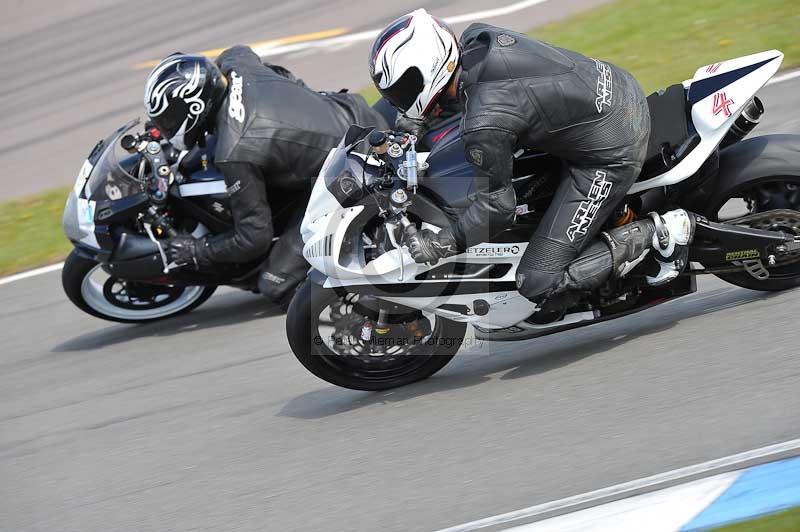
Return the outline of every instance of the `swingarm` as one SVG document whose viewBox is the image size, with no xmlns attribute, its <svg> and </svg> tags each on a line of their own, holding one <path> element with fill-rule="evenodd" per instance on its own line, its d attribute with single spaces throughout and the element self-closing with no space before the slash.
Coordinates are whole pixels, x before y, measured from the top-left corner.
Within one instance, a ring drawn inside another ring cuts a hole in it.
<svg viewBox="0 0 800 532">
<path fill-rule="evenodd" d="M 763 261 L 770 266 L 789 264 L 800 260 L 800 213 L 790 210 L 774 210 L 753 214 L 723 223 L 713 222 L 698 216 L 694 240 L 690 249 L 690 261 L 702 263 L 705 270 L 693 270 L 688 273 L 721 273 L 745 270 L 756 278 L 769 277 Z"/>
</svg>

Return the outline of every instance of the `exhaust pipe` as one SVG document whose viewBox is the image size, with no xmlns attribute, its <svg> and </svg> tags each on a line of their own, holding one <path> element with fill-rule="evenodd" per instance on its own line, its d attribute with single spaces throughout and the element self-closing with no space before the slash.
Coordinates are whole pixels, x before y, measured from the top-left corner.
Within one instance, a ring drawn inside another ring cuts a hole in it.
<svg viewBox="0 0 800 532">
<path fill-rule="evenodd" d="M 745 138 L 758 124 L 765 110 L 762 101 L 757 97 L 755 97 L 746 104 L 743 110 L 723 139 L 719 148 L 724 148 Z"/>
</svg>

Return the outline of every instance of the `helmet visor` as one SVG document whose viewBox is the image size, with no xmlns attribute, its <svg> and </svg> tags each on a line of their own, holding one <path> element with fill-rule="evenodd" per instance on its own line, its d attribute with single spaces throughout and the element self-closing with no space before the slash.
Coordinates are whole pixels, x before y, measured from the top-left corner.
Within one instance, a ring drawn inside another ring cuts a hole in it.
<svg viewBox="0 0 800 532">
<path fill-rule="evenodd" d="M 174 112 L 165 112 L 158 116 L 150 118 L 152 122 L 159 130 L 166 139 L 171 139 L 185 126 L 187 119 L 185 113 L 175 112 L 175 108 L 170 110 Z M 175 103 L 172 107 L 185 107 Z"/>
<path fill-rule="evenodd" d="M 379 91 L 386 100 L 405 113 L 412 107 L 420 95 L 424 88 L 424 82 L 422 74 L 419 69 L 415 67 L 411 67 L 405 71 L 401 77 L 393 84 L 389 87 L 384 89 L 379 87 Z"/>
</svg>

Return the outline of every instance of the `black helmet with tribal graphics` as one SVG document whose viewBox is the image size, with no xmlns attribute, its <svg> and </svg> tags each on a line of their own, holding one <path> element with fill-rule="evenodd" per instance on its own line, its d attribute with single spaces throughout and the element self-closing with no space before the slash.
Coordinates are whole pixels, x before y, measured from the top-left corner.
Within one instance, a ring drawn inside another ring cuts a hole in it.
<svg viewBox="0 0 800 532">
<path fill-rule="evenodd" d="M 208 129 L 208 122 L 226 96 L 227 80 L 214 62 L 204 56 L 177 53 L 169 56 L 160 62 L 149 75 L 145 86 L 144 103 L 148 118 L 175 147 L 181 150 L 191 149 L 200 140 Z"/>
</svg>

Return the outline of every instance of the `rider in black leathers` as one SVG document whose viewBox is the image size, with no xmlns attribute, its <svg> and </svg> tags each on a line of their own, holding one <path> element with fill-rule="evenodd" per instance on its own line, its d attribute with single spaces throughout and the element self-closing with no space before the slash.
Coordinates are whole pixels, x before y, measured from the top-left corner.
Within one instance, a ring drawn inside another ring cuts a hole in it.
<svg viewBox="0 0 800 532">
<path fill-rule="evenodd" d="M 567 291 L 595 289 L 613 275 L 622 276 L 639 263 L 655 244 L 657 262 L 647 281 L 656 286 L 672 279 L 683 269 L 695 219 L 684 211 L 674 211 L 603 233 L 603 240 L 594 239 L 639 175 L 646 153 L 651 121 L 644 93 L 632 75 L 613 65 L 540 42 L 518 33 L 484 24 L 471 24 L 456 46 L 450 28 L 421 9 L 391 24 L 376 40 L 371 56 L 371 73 L 381 93 L 412 118 L 424 119 L 431 108 L 448 98 L 461 108 L 465 155 L 476 171 L 477 198 L 452 226 L 437 233 L 422 231 L 410 244 L 412 254 L 417 262 L 430 262 L 463 252 L 467 247 L 487 241 L 514 222 L 516 201 L 512 183 L 514 154 L 518 149 L 531 148 L 553 154 L 562 161 L 562 178 L 555 196 L 524 253 L 516 274 L 519 292 L 538 304 Z M 446 62 L 453 75 L 449 82 L 435 72 Z M 666 231 L 670 233 L 669 243 L 662 247 Z"/>
<path fill-rule="evenodd" d="M 562 282 L 562 272 L 594 238 L 635 181 L 644 161 L 650 129 L 650 118 L 644 93 L 634 78 L 615 66 L 487 25 L 475 24 L 461 35 L 462 67 L 458 88 L 465 105 L 463 128 L 466 155 L 483 179 L 484 192 L 453 227 L 454 238 L 461 249 L 488 239 L 493 228 L 507 227 L 513 222 L 515 207 L 511 178 L 514 151 L 520 147 L 535 147 L 559 157 L 564 163 L 561 182 L 551 206 L 538 226 L 521 260 L 518 282 L 520 292 L 532 299 L 547 295 Z"/>
<path fill-rule="evenodd" d="M 154 69 L 147 84 L 145 99 L 149 117 L 175 145 L 188 150 L 194 142 L 202 142 L 205 133 L 213 133 L 217 138 L 213 161 L 225 176 L 235 228 L 232 232 L 197 240 L 187 237 L 170 239 L 167 246 L 169 258 L 175 265 L 201 269 L 216 263 L 244 263 L 265 255 L 270 248 L 274 236 L 270 204 L 267 195 L 267 185 L 286 194 L 301 193 L 313 183 L 330 149 L 336 146 L 351 124 L 374 125 L 384 129 L 388 126 L 382 116 L 370 108 L 362 96 L 343 93 L 314 92 L 283 67 L 265 64 L 249 47 L 237 46 L 222 52 L 215 64 L 200 56 L 170 56 Z M 298 212 L 294 222 L 277 243 L 259 277 L 259 291 L 277 301 L 284 300 L 293 288 L 304 278 L 307 267 L 303 258 L 299 224 L 303 212 Z M 191 102 L 201 101 L 205 107 L 192 128 Z M 187 126 L 174 130 L 188 115 L 192 136 L 186 134 Z M 172 106 L 177 118 L 162 110 L 166 99 L 166 112 Z M 199 95 L 192 91 L 205 83 L 205 87 Z M 191 76 L 200 71 L 197 81 Z"/>
</svg>

